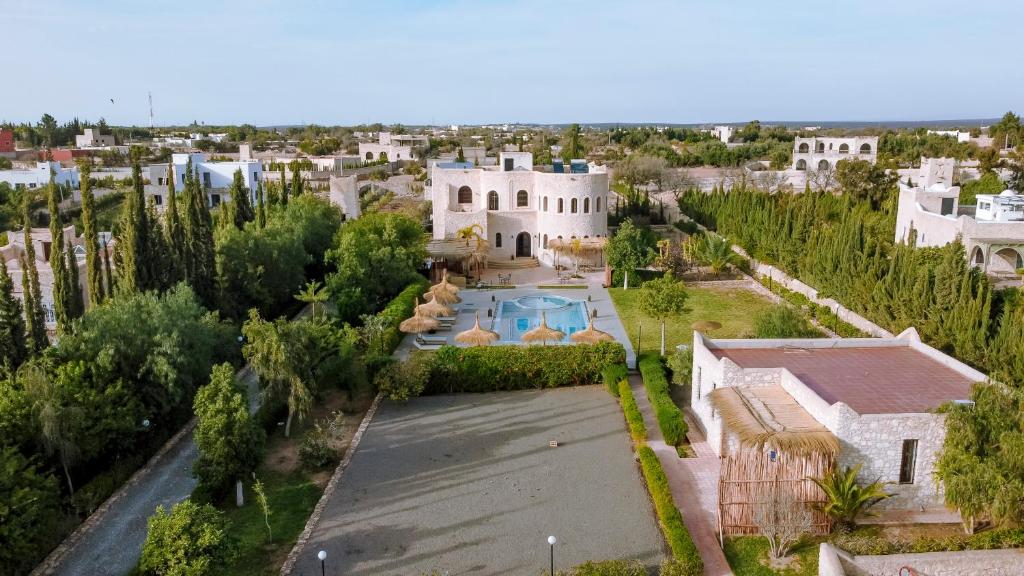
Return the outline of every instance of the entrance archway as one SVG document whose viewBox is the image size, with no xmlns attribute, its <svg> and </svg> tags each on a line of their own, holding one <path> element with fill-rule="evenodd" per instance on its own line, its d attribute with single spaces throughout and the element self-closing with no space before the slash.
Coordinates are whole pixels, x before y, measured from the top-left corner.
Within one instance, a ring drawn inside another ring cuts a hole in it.
<svg viewBox="0 0 1024 576">
<path fill-rule="evenodd" d="M 820 160 L 817 167 L 818 171 L 828 171 L 831 167 L 829 162 L 826 160 Z"/>
<path fill-rule="evenodd" d="M 799 159 L 796 163 L 796 170 L 805 171 L 807 167 L 806 161 L 803 159 Z"/>
<path fill-rule="evenodd" d="M 1011 247 L 1007 247 L 997 251 L 991 257 L 987 271 L 993 273 L 999 273 L 1010 274 L 1015 273 L 1016 269 L 1024 268 L 1024 259 L 1018 251 Z"/>
<path fill-rule="evenodd" d="M 524 231 L 518 234 L 516 238 L 516 257 L 531 257 L 531 251 L 532 245 L 530 233 Z"/>
</svg>

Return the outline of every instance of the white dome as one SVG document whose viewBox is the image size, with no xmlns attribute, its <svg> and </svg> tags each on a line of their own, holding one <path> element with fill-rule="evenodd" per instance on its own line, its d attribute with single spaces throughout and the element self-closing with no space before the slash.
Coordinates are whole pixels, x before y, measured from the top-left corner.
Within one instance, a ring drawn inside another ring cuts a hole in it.
<svg viewBox="0 0 1024 576">
<path fill-rule="evenodd" d="M 1007 189 L 1000 193 L 999 196 L 1003 197 L 1016 196 L 1017 192 L 1011 189 Z"/>
</svg>

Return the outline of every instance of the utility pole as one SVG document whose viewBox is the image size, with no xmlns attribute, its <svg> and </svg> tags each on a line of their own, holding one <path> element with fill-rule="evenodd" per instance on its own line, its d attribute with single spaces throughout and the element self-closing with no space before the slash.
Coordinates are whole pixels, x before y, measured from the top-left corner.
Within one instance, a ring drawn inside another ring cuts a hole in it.
<svg viewBox="0 0 1024 576">
<path fill-rule="evenodd" d="M 149 113 L 150 125 L 151 131 L 154 127 L 154 119 L 152 99 L 152 93 L 148 92 Z"/>
</svg>

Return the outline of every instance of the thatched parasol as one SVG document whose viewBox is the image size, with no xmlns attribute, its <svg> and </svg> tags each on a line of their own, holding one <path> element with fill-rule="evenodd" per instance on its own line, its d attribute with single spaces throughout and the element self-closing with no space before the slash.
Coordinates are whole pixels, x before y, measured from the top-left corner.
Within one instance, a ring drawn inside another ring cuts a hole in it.
<svg viewBox="0 0 1024 576">
<path fill-rule="evenodd" d="M 716 330 L 721 328 L 722 326 L 719 322 L 706 320 L 700 320 L 691 324 L 691 328 L 700 332 L 708 332 Z"/>
<path fill-rule="evenodd" d="M 450 307 L 448 307 L 435 299 L 418 306 L 418 313 L 429 317 L 448 316 L 454 315 L 455 311 Z"/>
<path fill-rule="evenodd" d="M 460 303 L 461 299 L 454 293 L 443 290 L 436 291 L 429 291 L 423 294 L 425 302 L 436 301 L 446 305 Z"/>
<path fill-rule="evenodd" d="M 593 344 L 605 341 L 613 341 L 614 337 L 610 334 L 596 329 L 593 324 L 593 320 L 591 317 L 587 329 L 574 333 L 570 336 L 571 340 L 578 343 L 584 343 Z"/>
<path fill-rule="evenodd" d="M 547 341 L 561 341 L 564 337 L 564 333 L 558 330 L 548 327 L 546 323 L 546 313 L 542 313 L 542 321 L 539 326 L 524 333 L 521 337 L 521 341 L 526 342 L 540 342 L 545 346 Z"/>
<path fill-rule="evenodd" d="M 420 312 L 421 306 L 417 300 L 417 304 L 413 316 L 401 322 L 399 328 L 402 332 L 409 333 L 420 333 L 429 331 L 438 328 L 440 323 L 438 320 L 432 317 L 422 315 Z"/>
<path fill-rule="evenodd" d="M 454 295 L 458 293 L 460 289 L 455 285 L 448 282 L 448 276 L 446 272 L 442 278 L 441 282 L 435 285 L 430 288 L 430 292 L 435 293 L 442 291 L 450 293 Z"/>
<path fill-rule="evenodd" d="M 475 324 L 473 328 L 460 333 L 455 336 L 455 340 L 461 343 L 468 344 L 472 346 L 485 346 L 501 338 L 498 333 L 481 328 L 479 321 L 479 312 L 477 312 Z"/>
</svg>

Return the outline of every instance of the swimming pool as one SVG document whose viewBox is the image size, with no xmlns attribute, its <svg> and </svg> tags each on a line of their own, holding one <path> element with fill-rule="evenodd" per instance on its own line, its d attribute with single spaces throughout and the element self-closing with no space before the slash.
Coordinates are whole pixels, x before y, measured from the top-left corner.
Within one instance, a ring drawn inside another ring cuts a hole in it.
<svg viewBox="0 0 1024 576">
<path fill-rule="evenodd" d="M 547 325 L 564 333 L 564 342 L 569 342 L 569 335 L 587 328 L 587 310 L 585 302 L 546 294 L 519 297 L 515 299 L 499 301 L 497 308 L 497 313 L 492 329 L 500 335 L 502 342 L 519 342 L 523 333 L 540 325 L 542 314 L 546 315 Z"/>
</svg>

